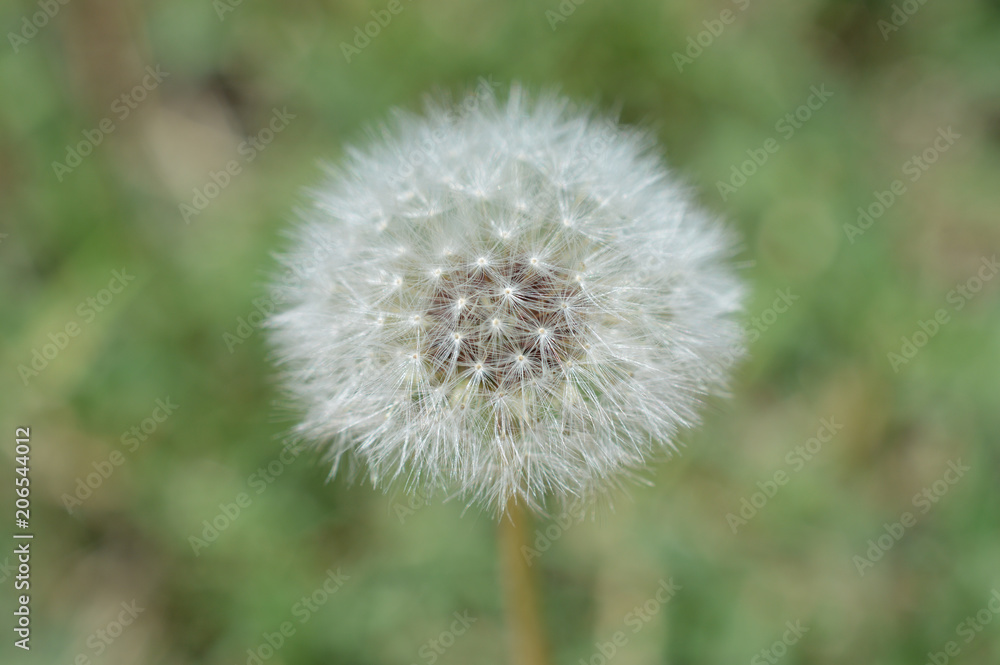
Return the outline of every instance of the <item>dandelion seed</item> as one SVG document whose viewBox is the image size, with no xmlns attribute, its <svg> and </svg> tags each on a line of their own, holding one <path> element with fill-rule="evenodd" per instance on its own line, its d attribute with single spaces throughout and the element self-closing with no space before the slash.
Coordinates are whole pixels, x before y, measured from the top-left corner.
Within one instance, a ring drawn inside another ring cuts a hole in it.
<svg viewBox="0 0 1000 665">
<path fill-rule="evenodd" d="M 425 117 L 403 116 L 379 143 L 355 152 L 327 185 L 283 263 L 308 277 L 279 287 L 285 308 L 270 317 L 269 327 L 288 390 L 305 411 L 297 431 L 350 470 L 365 468 L 380 486 L 398 479 L 423 493 L 439 487 L 500 510 L 515 497 L 537 507 L 547 494 L 567 500 L 603 492 L 675 448 L 678 432 L 696 424 L 702 399 L 719 391 L 743 340 L 735 317 L 742 303 L 742 288 L 728 264 L 733 244 L 724 229 L 695 205 L 690 194 L 662 164 L 650 135 L 625 128 L 614 129 L 599 115 L 574 111 L 555 95 L 532 100 L 516 87 L 506 102 L 490 97 L 467 113 L 432 105 Z M 425 156 L 416 170 L 403 156 L 417 153 Z M 609 146 L 600 156 L 585 153 L 592 145 Z M 403 179 L 389 175 L 413 171 Z"/>
</svg>

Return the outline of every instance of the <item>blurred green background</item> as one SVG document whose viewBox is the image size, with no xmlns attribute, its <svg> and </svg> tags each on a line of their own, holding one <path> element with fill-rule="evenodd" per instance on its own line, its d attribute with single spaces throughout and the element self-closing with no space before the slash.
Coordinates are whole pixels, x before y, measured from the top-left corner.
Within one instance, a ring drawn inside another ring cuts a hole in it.
<svg viewBox="0 0 1000 665">
<path fill-rule="evenodd" d="M 775 663 L 912 665 L 1000 663 L 1000 384 L 999 281 L 989 263 L 1000 243 L 1000 3 L 969 0 L 838 0 L 675 2 L 502 2 L 405 0 L 387 15 L 388 2 L 54 1 L 4 3 L 0 11 L 0 230 L 2 483 L 13 487 L 14 427 L 31 426 L 33 650 L 13 649 L 13 545 L 0 548 L 4 662 L 210 664 L 265 663 L 442 664 L 506 662 L 493 515 L 326 479 L 327 469 L 308 455 L 282 462 L 279 446 L 291 422 L 280 404 L 265 338 L 254 325 L 284 232 L 329 162 L 396 106 L 417 110 L 426 91 L 464 92 L 480 78 L 558 88 L 580 101 L 595 101 L 656 132 L 673 167 L 694 186 L 705 206 L 730 220 L 746 239 L 739 258 L 752 293 L 746 312 L 752 357 L 737 370 L 732 399 L 709 404 L 704 427 L 683 437 L 684 454 L 649 470 L 650 486 L 637 485 L 591 520 L 542 519 L 532 570 L 539 575 L 555 663 L 601 663 L 617 630 L 626 637 L 608 663 Z M 681 590 L 637 623 L 635 612 L 671 577 Z M 14 492 L 5 488 L 3 539 L 13 530 Z M 355 30 L 390 15 L 367 44 Z M 129 625 L 116 628 L 124 603 L 142 609 Z M 269 122 L 287 109 L 286 121 L 267 143 Z M 858 208 L 886 211 L 861 228 Z M 743 164 L 771 140 L 763 165 Z"/>
</svg>

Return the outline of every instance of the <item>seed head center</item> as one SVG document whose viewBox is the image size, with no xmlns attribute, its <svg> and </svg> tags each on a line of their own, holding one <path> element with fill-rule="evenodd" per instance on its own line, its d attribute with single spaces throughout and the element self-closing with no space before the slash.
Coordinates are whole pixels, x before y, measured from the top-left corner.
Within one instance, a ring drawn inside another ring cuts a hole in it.
<svg viewBox="0 0 1000 665">
<path fill-rule="evenodd" d="M 587 335 L 585 312 L 572 312 L 569 303 L 578 302 L 581 289 L 572 271 L 553 268 L 540 269 L 537 256 L 488 260 L 484 255 L 469 261 L 455 255 L 452 266 L 443 270 L 434 282 L 425 313 L 413 317 L 422 324 L 421 355 L 436 380 L 443 383 L 453 376 L 473 371 L 478 377 L 475 385 L 479 391 L 515 393 L 533 379 L 562 375 L 570 362 L 580 357 Z M 479 269 L 489 263 L 489 270 Z"/>
</svg>

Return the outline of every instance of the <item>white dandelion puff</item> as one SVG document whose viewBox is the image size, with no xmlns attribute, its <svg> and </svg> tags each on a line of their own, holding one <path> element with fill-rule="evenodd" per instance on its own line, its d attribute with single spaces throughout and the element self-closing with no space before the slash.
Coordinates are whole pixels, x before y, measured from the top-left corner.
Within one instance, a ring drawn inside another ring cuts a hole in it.
<svg viewBox="0 0 1000 665">
<path fill-rule="evenodd" d="M 720 390 L 742 338 L 735 319 L 744 292 L 728 263 L 732 253 L 731 235 L 694 203 L 690 194 L 664 166 L 648 133 L 623 128 L 596 113 L 572 111 L 568 101 L 553 95 L 531 100 L 515 85 L 505 102 L 481 93 L 473 109 L 430 105 L 424 117 L 401 114 L 367 148 L 350 150 L 345 163 L 320 190 L 283 263 L 304 278 L 278 286 L 284 307 L 268 323 L 288 390 L 304 412 L 297 432 L 325 452 L 335 470 L 344 461 L 351 472 L 364 467 L 379 487 L 398 480 L 423 493 L 439 488 L 501 510 L 512 499 L 538 507 L 547 495 L 569 500 L 602 492 L 675 448 L 678 431 L 696 425 L 701 401 Z"/>
</svg>

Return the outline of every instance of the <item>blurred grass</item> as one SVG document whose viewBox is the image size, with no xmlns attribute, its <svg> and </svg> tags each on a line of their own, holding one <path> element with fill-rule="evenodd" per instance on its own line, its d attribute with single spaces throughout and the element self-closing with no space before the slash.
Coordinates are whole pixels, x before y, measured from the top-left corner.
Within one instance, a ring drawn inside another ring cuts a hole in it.
<svg viewBox="0 0 1000 665">
<path fill-rule="evenodd" d="M 490 516 L 437 502 L 401 513 L 406 497 L 325 481 L 326 469 L 307 455 L 288 465 L 260 495 L 249 483 L 258 469 L 275 460 L 286 428 L 261 334 L 229 350 L 225 340 L 265 291 L 281 235 L 320 169 L 394 106 L 416 109 L 427 90 L 465 91 L 480 76 L 560 89 L 576 98 L 620 107 L 623 120 L 653 127 L 675 169 L 692 183 L 705 205 L 730 219 L 746 239 L 741 258 L 753 290 L 747 317 L 761 316 L 781 288 L 801 298 L 761 332 L 735 382 L 733 400 L 711 404 L 704 427 L 684 436 L 684 455 L 650 470 L 651 487 L 637 486 L 597 518 L 567 528 L 538 560 L 558 663 L 586 662 L 665 578 L 684 588 L 613 657 L 616 664 L 748 662 L 799 618 L 810 630 L 782 659 L 783 663 L 913 665 L 955 639 L 962 664 L 999 662 L 998 621 L 966 644 L 956 629 L 1000 588 L 998 282 L 991 281 L 897 374 L 886 359 L 933 314 L 1000 244 L 1000 6 L 991 1 L 928 2 L 886 40 L 877 24 L 892 17 L 893 2 L 830 0 L 736 4 L 585 1 L 552 30 L 546 15 L 557 2 L 411 2 L 348 65 L 340 48 L 385 2 L 241 3 L 220 18 L 209 1 L 68 3 L 27 44 L 0 48 L 0 287 L 3 300 L 0 423 L 9 442 L 15 426 L 32 426 L 35 647 L 26 662 L 69 663 L 82 653 L 96 663 L 240 663 L 286 620 L 297 630 L 267 663 L 430 663 L 428 645 L 464 610 L 479 619 L 436 662 L 503 663 L 503 627 Z M 959 457 L 970 470 L 863 578 L 852 561 Z M 962 136 L 865 234 L 850 242 L 844 228 L 948 125 Z M 832 415 L 845 427 L 735 535 L 725 519 L 765 481 Z M 180 407 L 72 514 L 61 499 L 168 395 Z M 822 83 L 835 93 L 737 192 L 721 200 L 717 185 Z M 26 386 L 17 370 L 58 331 L 124 267 L 137 278 Z M 280 108 L 297 116 L 189 225 L 179 211 Z M 237 520 L 196 556 L 188 540 L 242 491 L 253 500 Z M 108 116 L 116 129 L 60 182 L 51 164 Z M 681 73 L 672 57 L 727 7 L 737 18 Z M 146 610 L 99 657 L 87 641 L 133 598 Z M 111 105 L 157 63 L 171 75 L 122 120 Z M 338 567 L 351 579 L 301 625 L 292 608 Z M 38 5 L 15 1 L 0 8 L 5 33 L 18 31 Z M 12 478 L 12 445 L 4 445 L 3 477 Z M 6 576 L 3 608 L 9 618 L 14 580 Z"/>
</svg>

